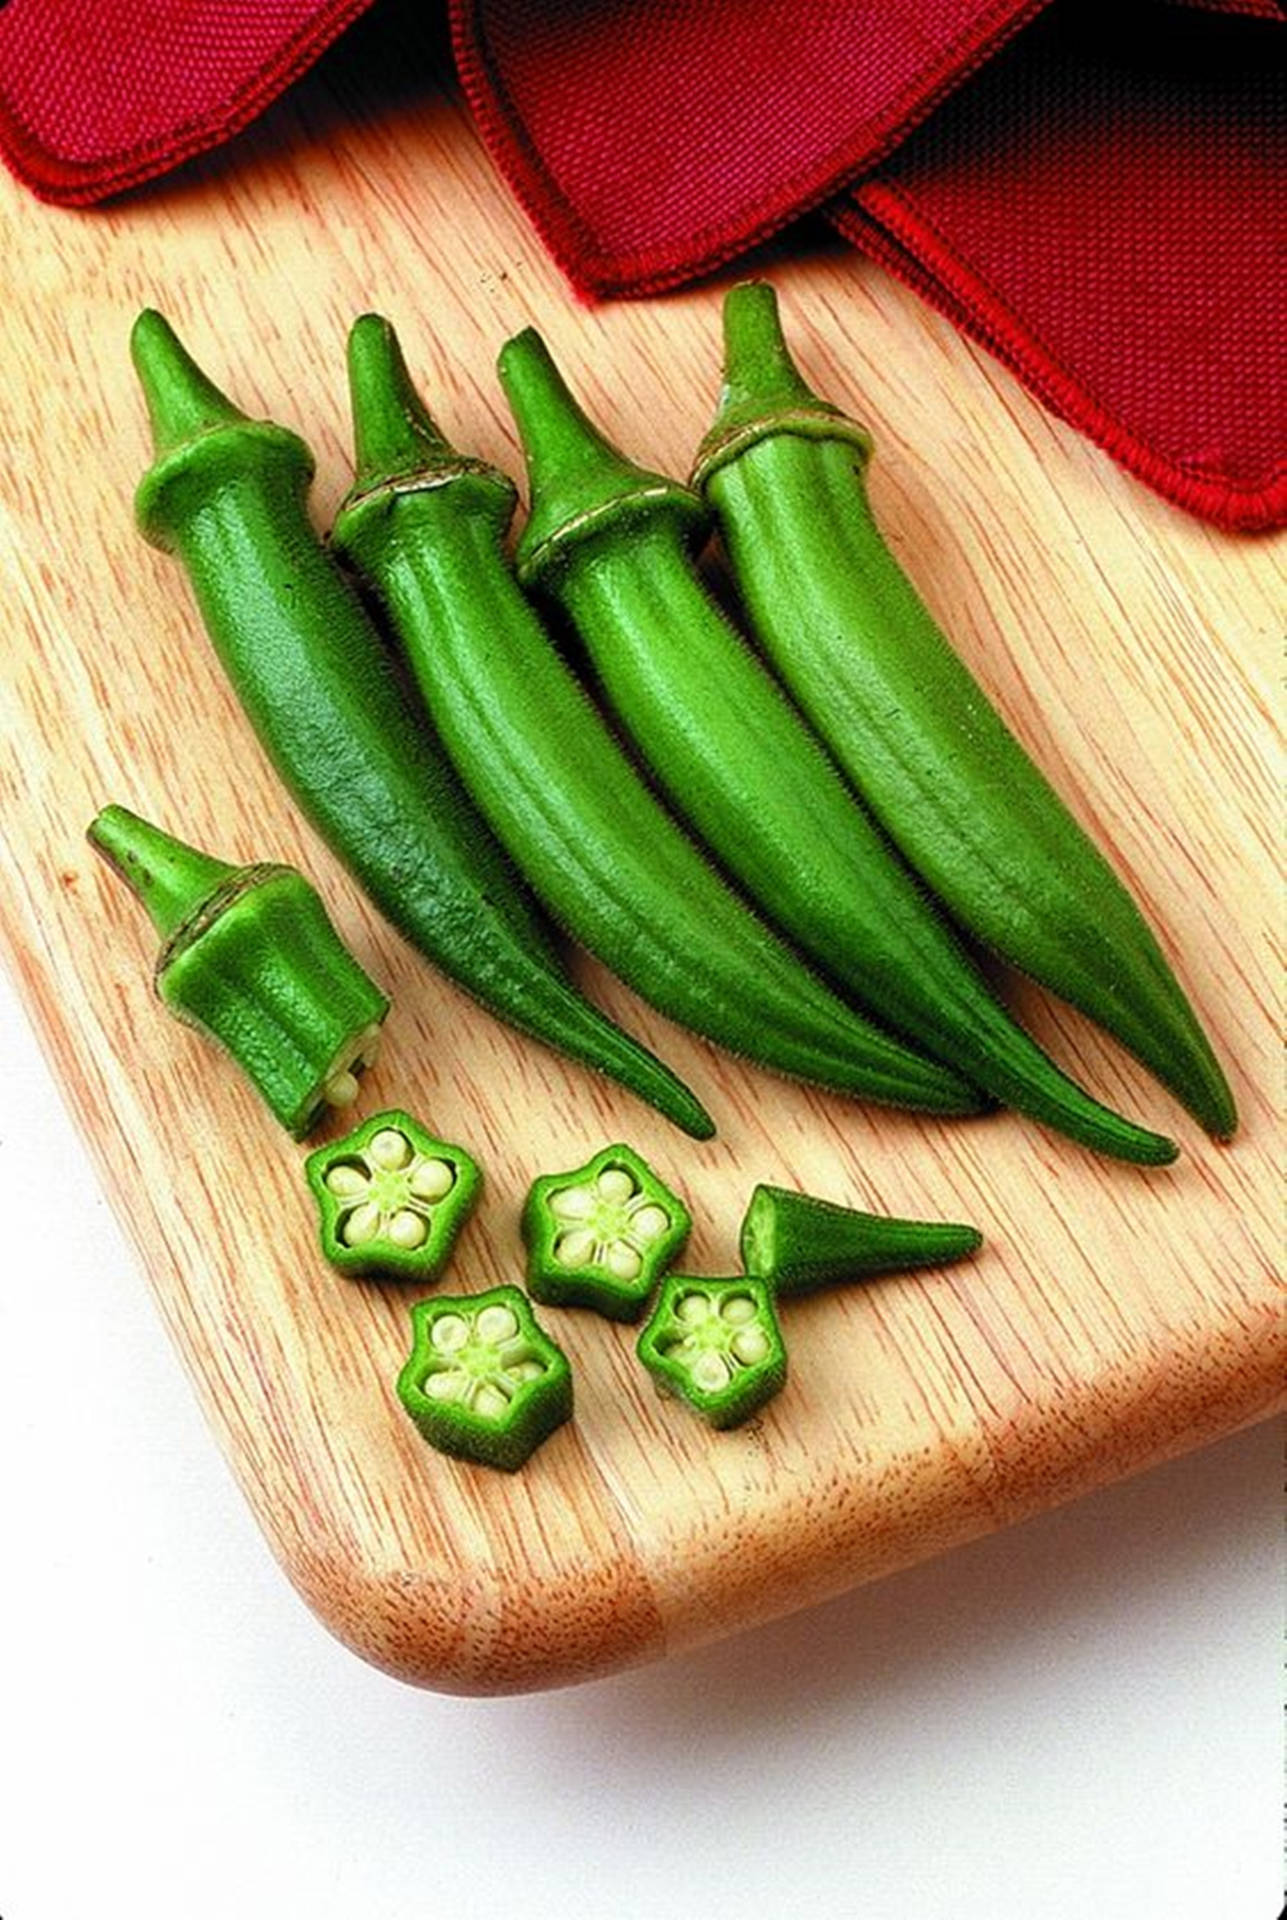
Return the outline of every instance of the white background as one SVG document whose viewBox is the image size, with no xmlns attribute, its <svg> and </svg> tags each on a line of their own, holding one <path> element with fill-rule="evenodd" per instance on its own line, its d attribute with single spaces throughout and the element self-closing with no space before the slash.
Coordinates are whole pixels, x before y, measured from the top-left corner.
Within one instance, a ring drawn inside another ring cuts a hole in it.
<svg viewBox="0 0 1287 1920">
<path fill-rule="evenodd" d="M 0 1451 L 5 1555 L 0 1586 L 0 1914 L 4 1920 L 479 1920 L 688 1915 L 843 1916 L 877 1920 L 1273 1920 L 1280 1907 L 1281 1430 L 1267 1426 L 839 1601 L 694 1655 L 570 1691 L 494 1701 L 419 1694 L 365 1667 L 318 1627 L 276 1568 L 207 1431 L 20 1012 L 0 975 Z"/>
</svg>

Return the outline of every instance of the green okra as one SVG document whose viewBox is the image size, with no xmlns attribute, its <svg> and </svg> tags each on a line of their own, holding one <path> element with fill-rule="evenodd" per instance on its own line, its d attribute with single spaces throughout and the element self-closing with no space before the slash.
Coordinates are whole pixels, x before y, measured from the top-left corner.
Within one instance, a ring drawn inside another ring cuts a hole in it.
<svg viewBox="0 0 1287 1920">
<path fill-rule="evenodd" d="M 572 1416 L 574 1383 L 566 1354 L 540 1329 L 520 1288 L 502 1284 L 474 1296 L 437 1296 L 412 1307 L 413 1345 L 397 1383 L 398 1398 L 425 1438 L 441 1452 L 507 1471 L 516 1471 L 551 1433 Z"/>
<path fill-rule="evenodd" d="M 135 497 L 138 525 L 152 544 L 179 555 L 217 653 L 262 744 L 297 803 L 388 919 L 432 962 L 505 1022 L 616 1078 L 698 1138 L 714 1132 L 708 1113 L 672 1072 L 582 997 L 567 975 L 547 927 L 419 714 L 414 711 L 359 600 L 317 538 L 306 511 L 313 459 L 302 439 L 278 425 L 248 419 L 200 372 L 161 315 L 147 310 L 135 323 L 130 345 L 148 404 L 156 456 Z"/>
<path fill-rule="evenodd" d="M 358 474 L 334 524 L 333 543 L 376 595 L 455 768 L 510 856 L 559 922 L 647 1001 L 683 1025 L 769 1067 L 866 1097 L 940 1111 L 977 1111 L 981 1097 L 964 1079 L 876 1028 L 844 1006 L 730 889 L 650 790 L 551 643 L 505 560 L 501 544 L 516 501 L 512 483 L 494 469 L 454 451 L 430 418 L 412 385 L 393 329 L 377 315 L 365 315 L 353 328 L 348 346 Z"/>
<path fill-rule="evenodd" d="M 760 1278 L 745 1276 L 713 1279 L 671 1275 L 664 1281 L 657 1303 L 637 1342 L 637 1354 L 661 1391 L 682 1398 L 715 1428 L 725 1429 L 742 1423 L 782 1389 L 787 1377 L 787 1356 L 770 1289 Z"/>
<path fill-rule="evenodd" d="M 623 1143 L 604 1148 L 578 1169 L 539 1177 L 531 1186 L 522 1212 L 521 1231 L 528 1253 L 526 1279 L 532 1297 L 545 1304 L 590 1308 L 613 1320 L 634 1321 L 642 1313 L 662 1273 L 675 1261 L 687 1240 L 692 1221 L 687 1208 L 633 1149 Z"/>
<path fill-rule="evenodd" d="M 995 1000 L 953 935 L 782 691 L 705 594 L 688 551 L 705 514 L 691 491 L 631 463 L 602 437 L 571 397 L 539 336 L 530 329 L 505 346 L 500 371 L 527 454 L 533 507 L 516 555 L 520 580 L 549 591 L 570 614 L 608 698 L 672 802 L 759 908 L 866 1011 L 906 1039 L 943 1059 L 999 1099 L 1095 1149 L 1146 1165 L 1166 1164 L 1176 1156 L 1175 1144 L 1112 1113 L 1063 1073 Z"/>
<path fill-rule="evenodd" d="M 357 1077 L 375 1062 L 389 1001 L 344 946 L 313 886 L 293 868 L 268 862 L 235 867 L 191 847 L 115 804 L 102 810 L 88 827 L 88 839 L 143 903 L 163 944 L 153 974 L 158 997 L 179 1019 L 205 1033 L 239 1064 L 285 1129 L 296 1139 L 308 1135 L 331 1108 L 349 1107 L 357 1096 Z"/>
<path fill-rule="evenodd" d="M 373 1115 L 342 1138 L 310 1154 L 304 1172 L 317 1204 L 322 1253 L 333 1266 L 346 1274 L 432 1281 L 441 1274 L 458 1234 L 477 1200 L 482 1178 L 476 1162 L 463 1148 L 438 1140 L 401 1108 Z"/>
<path fill-rule="evenodd" d="M 761 1183 L 755 1188 L 741 1224 L 740 1249 L 744 1271 L 765 1281 L 779 1298 L 801 1295 L 875 1275 L 949 1263 L 972 1255 L 982 1244 L 982 1235 L 970 1225 L 883 1216 L 839 1205 L 814 1196 Z"/>
<path fill-rule="evenodd" d="M 1214 1136 L 1231 1137 L 1238 1121 L 1228 1081 L 1183 991 L 1125 886 L 1024 750 L 948 642 L 880 535 L 865 490 L 869 435 L 810 389 L 788 353 L 772 287 L 748 282 L 725 297 L 725 381 L 717 416 L 699 454 L 693 478 L 714 510 L 755 637 L 778 675 L 903 856 L 961 924 L 989 947 L 1097 1021 L 1156 1075 Z"/>
</svg>

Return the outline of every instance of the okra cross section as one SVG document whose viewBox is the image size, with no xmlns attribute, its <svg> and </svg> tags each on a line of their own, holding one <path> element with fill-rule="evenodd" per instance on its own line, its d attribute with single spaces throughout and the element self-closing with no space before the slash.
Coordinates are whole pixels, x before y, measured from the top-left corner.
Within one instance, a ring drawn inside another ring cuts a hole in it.
<svg viewBox="0 0 1287 1920">
<path fill-rule="evenodd" d="M 522 1218 L 522 1233 L 528 1249 L 527 1281 L 532 1296 L 545 1304 L 588 1307 L 615 1321 L 638 1320 L 665 1269 L 678 1257 L 692 1226 L 687 1208 L 636 1152 L 624 1143 L 606 1147 L 579 1169 L 538 1177 L 529 1191 Z"/>
<path fill-rule="evenodd" d="M 406 1112 L 394 1109 L 373 1116 L 336 1143 L 311 1153 L 305 1164 L 306 1177 L 318 1204 L 322 1250 L 330 1264 L 348 1274 L 433 1281 L 441 1272 L 457 1236 L 477 1198 L 481 1177 L 477 1164 L 463 1148 L 437 1140 Z"/>
<path fill-rule="evenodd" d="M 664 1283 L 656 1305 L 638 1340 L 637 1353 L 661 1390 L 683 1398 L 714 1427 L 723 1429 L 743 1423 L 781 1389 L 786 1379 L 787 1357 L 770 1290 L 763 1281 L 752 1277 L 717 1279 L 670 1276 Z"/>
<path fill-rule="evenodd" d="M 442 1452 L 508 1471 L 517 1470 L 543 1440 L 571 1416 L 573 1403 L 572 1372 L 565 1353 L 540 1328 L 521 1289 L 505 1283 L 475 1296 L 437 1296 L 412 1307 L 413 1346 L 396 1386 L 402 1404 L 425 1438 Z"/>
</svg>

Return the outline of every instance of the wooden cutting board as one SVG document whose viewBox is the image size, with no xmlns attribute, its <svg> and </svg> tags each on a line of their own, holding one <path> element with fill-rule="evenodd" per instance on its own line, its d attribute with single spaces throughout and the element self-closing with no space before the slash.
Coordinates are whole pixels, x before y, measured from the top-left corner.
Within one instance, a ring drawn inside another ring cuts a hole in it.
<svg viewBox="0 0 1287 1920">
<path fill-rule="evenodd" d="M 809 1603 L 1225 1433 L 1282 1404 L 1284 1327 L 1278 1269 L 1273 679 L 1281 632 L 1281 549 L 1223 536 L 1171 510 L 1041 410 L 990 360 L 851 250 L 809 227 L 766 258 L 808 374 L 875 429 L 874 501 L 889 537 L 975 671 L 1135 887 L 1231 1069 L 1245 1122 L 1233 1147 L 1215 1148 L 1121 1052 L 1034 990 L 1005 983 L 1016 1007 L 1063 1062 L 1114 1105 L 1177 1134 L 1183 1158 L 1161 1174 L 1108 1164 L 1008 1114 L 957 1124 L 890 1114 L 774 1081 L 677 1032 L 582 960 L 586 988 L 687 1076 L 720 1121 L 719 1138 L 696 1147 L 627 1095 L 508 1033 L 431 972 L 374 915 L 283 797 L 220 675 L 176 567 L 134 534 L 130 498 L 150 452 L 125 345 L 135 310 L 156 303 L 234 398 L 298 427 L 319 452 L 318 520 L 327 521 L 346 483 L 343 342 L 351 317 L 373 305 L 393 318 L 436 410 L 458 443 L 518 467 L 491 363 L 503 338 L 534 320 L 608 429 L 647 463 L 684 471 L 717 391 L 719 286 L 594 311 L 576 307 L 493 174 L 449 86 L 401 48 L 380 68 L 373 30 L 360 83 L 337 54 L 228 152 L 109 211 L 52 212 L 0 181 L 7 381 L 1 558 L 6 614 L 0 927 L 9 962 L 217 1437 L 286 1572 L 330 1629 L 383 1668 L 443 1690 L 490 1691 L 564 1683 L 669 1652 Z M 406 1105 L 485 1164 L 486 1199 L 457 1248 L 452 1282 L 469 1289 L 521 1276 L 517 1215 L 530 1178 L 628 1138 L 687 1196 L 696 1220 L 688 1268 L 732 1272 L 740 1213 L 755 1181 L 773 1180 L 880 1210 L 976 1221 L 988 1244 L 971 1264 L 791 1305 L 789 1386 L 750 1428 L 719 1436 L 655 1393 L 633 1357 L 633 1332 L 576 1312 L 549 1315 L 576 1368 L 577 1415 L 514 1477 L 454 1463 L 428 1450 L 398 1408 L 393 1384 L 408 1344 L 408 1288 L 342 1282 L 320 1262 L 300 1162 L 235 1071 L 162 1012 L 149 990 L 154 941 L 142 914 L 85 848 L 83 827 L 107 800 L 124 802 L 226 857 L 301 863 L 397 1006 L 362 1106 Z"/>
</svg>

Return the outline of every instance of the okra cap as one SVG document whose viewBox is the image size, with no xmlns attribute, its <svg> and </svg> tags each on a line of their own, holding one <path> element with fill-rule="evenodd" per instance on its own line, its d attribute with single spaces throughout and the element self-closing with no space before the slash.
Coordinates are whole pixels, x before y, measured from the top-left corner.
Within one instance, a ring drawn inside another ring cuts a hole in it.
<svg viewBox="0 0 1287 1920">
<path fill-rule="evenodd" d="M 154 446 L 154 463 L 138 486 L 134 502 L 136 523 L 147 541 L 165 551 L 174 550 L 186 519 L 228 484 L 243 483 L 248 474 L 261 470 L 305 490 L 316 467 L 311 450 L 297 433 L 269 421 L 254 421 L 233 404 L 199 367 L 162 314 L 148 308 L 138 315 L 130 336 L 130 351 L 146 402 Z"/>
<path fill-rule="evenodd" d="M 517 489 L 508 477 L 487 461 L 461 454 L 444 435 L 413 385 L 396 331 L 386 318 L 369 312 L 356 319 L 347 338 L 347 368 L 354 437 L 354 481 L 341 504 L 332 529 L 332 544 L 341 555 L 358 559 L 367 537 L 381 537 L 393 510 L 418 496 L 450 488 L 454 499 L 494 520 L 499 538 L 508 526 L 517 503 Z"/>
<path fill-rule="evenodd" d="M 530 327 L 506 343 L 498 359 L 499 376 L 522 440 L 529 482 L 530 514 L 516 551 L 516 571 L 523 586 L 542 585 L 585 542 L 661 515 L 671 518 L 686 541 L 704 538 L 709 516 L 699 497 L 687 486 L 632 462 L 595 427 L 573 396 L 539 334 Z"/>
<path fill-rule="evenodd" d="M 716 418 L 700 445 L 691 476 L 691 486 L 703 492 L 714 473 L 761 440 L 782 432 L 812 439 L 838 439 L 854 445 L 862 467 L 870 456 L 873 441 L 866 429 L 811 390 L 791 356 L 783 334 L 775 289 L 765 281 L 742 282 L 727 292 L 723 307 L 724 355 L 723 383 Z"/>
</svg>

